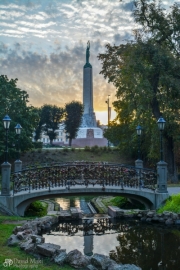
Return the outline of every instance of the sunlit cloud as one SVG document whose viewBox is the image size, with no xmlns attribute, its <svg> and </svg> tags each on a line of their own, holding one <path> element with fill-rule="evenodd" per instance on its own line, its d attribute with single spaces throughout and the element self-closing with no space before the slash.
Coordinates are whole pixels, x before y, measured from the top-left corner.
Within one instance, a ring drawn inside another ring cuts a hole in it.
<svg viewBox="0 0 180 270">
<path fill-rule="evenodd" d="M 129 0 L 123 1 L 113 0 L 84 0 L 80 1 L 76 0 L 45 0 L 23 0 L 19 1 L 13 0 L 0 0 L 0 62 L 1 74 L 5 74 L 10 78 L 18 78 L 18 87 L 28 92 L 30 103 L 35 106 L 40 106 L 46 103 L 55 104 L 62 107 L 67 103 L 73 100 L 77 100 L 82 101 L 83 77 L 83 67 L 85 63 L 85 58 L 87 41 L 90 40 L 91 45 L 90 52 L 90 62 L 93 67 L 93 77 L 94 107 L 95 111 L 103 112 L 105 118 L 107 107 L 105 101 L 109 94 L 112 102 L 116 99 L 115 95 L 116 91 L 115 87 L 107 82 L 100 73 L 101 69 L 101 64 L 97 58 L 97 54 L 105 52 L 105 44 L 108 43 L 117 45 L 128 40 L 132 40 L 132 30 L 135 26 L 132 15 L 133 5 L 133 1 Z M 164 1 L 164 2 L 173 3 L 173 1 Z"/>
</svg>

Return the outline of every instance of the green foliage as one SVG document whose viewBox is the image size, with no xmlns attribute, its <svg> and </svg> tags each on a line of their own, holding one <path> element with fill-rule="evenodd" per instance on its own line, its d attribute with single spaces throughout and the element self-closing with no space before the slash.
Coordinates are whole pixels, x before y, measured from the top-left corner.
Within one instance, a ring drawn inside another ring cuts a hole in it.
<svg viewBox="0 0 180 270">
<path fill-rule="evenodd" d="M 120 207 L 120 208 L 124 206 L 127 202 L 127 198 L 118 196 L 118 197 L 113 198 L 110 202 L 112 205 Z"/>
<path fill-rule="evenodd" d="M 71 102 L 66 104 L 65 107 L 65 120 L 64 125 L 65 123 L 65 128 L 67 135 L 67 136 L 69 139 L 69 146 L 71 146 L 72 139 L 74 139 L 77 135 L 78 130 L 82 121 L 83 109 L 83 104 L 77 101 L 73 101 Z"/>
<path fill-rule="evenodd" d="M 88 146 L 85 146 L 84 151 L 90 152 L 91 150 L 92 149 Z"/>
<path fill-rule="evenodd" d="M 33 217 L 37 216 L 38 217 L 42 217 L 46 215 L 47 213 L 47 211 L 48 205 L 45 205 L 40 202 L 41 201 L 36 201 L 32 203 L 31 203 L 27 210 L 25 212 L 25 216 L 29 217 Z"/>
<path fill-rule="evenodd" d="M 15 153 L 18 139 L 15 133 L 15 126 L 19 123 L 22 127 L 21 135 L 19 137 L 19 145 L 20 151 L 25 151 L 30 149 L 33 147 L 32 140 L 32 135 L 34 127 L 38 122 L 38 116 L 34 107 L 29 105 L 28 107 L 29 97 L 27 92 L 22 90 L 17 87 L 17 79 L 11 79 L 9 80 L 7 76 L 1 74 L 0 79 L 0 119 L 3 119 L 7 113 L 11 119 L 8 138 L 8 145 L 9 153 L 11 156 Z M 0 131 L 1 135 L 0 144 L 0 158 L 2 159 L 3 154 L 4 150 L 5 138 L 5 132 L 2 121 L 0 121 Z"/>
<path fill-rule="evenodd" d="M 157 127 L 157 120 L 162 114 L 166 122 L 165 130 L 163 134 L 164 138 L 164 146 L 169 173 L 174 175 L 174 152 L 175 144 L 180 143 L 179 138 L 180 127 L 179 122 L 180 94 L 180 79 L 179 75 L 180 63 L 180 49 L 179 45 L 180 27 L 180 8 L 176 3 L 169 9 L 165 11 L 158 2 L 154 1 L 141 0 L 135 2 L 134 18 L 135 22 L 139 24 L 139 30 L 134 30 L 134 35 L 135 41 L 130 43 L 111 46 L 110 44 L 106 44 L 106 52 L 97 56 L 102 63 L 102 69 L 101 74 L 112 83 L 114 84 L 117 89 L 116 95 L 117 99 L 113 104 L 117 113 L 115 121 L 111 122 L 109 129 L 105 131 L 105 137 L 116 145 L 118 144 L 121 151 L 127 152 L 134 156 L 136 155 L 138 147 L 136 130 L 136 126 L 140 124 L 144 129 L 141 144 L 141 150 L 142 156 L 153 162 L 157 161 L 161 157 L 158 150 L 159 146 L 159 131 Z"/>
<path fill-rule="evenodd" d="M 129 202 L 127 198 L 118 196 L 119 197 L 116 197 L 110 200 L 109 205 L 113 205 L 123 209 L 135 209 L 137 208 L 143 210 L 145 209 L 145 206 L 142 204 L 138 202 L 131 204 L 133 203 Z"/>
<path fill-rule="evenodd" d="M 58 130 L 59 125 L 62 120 L 64 116 L 64 109 L 54 105 L 44 104 L 39 110 L 39 122 L 36 129 L 36 140 L 39 138 L 41 133 L 44 132 L 45 135 L 49 136 L 50 142 L 51 146 L 52 145 L 52 141 L 56 138 L 57 135 L 56 130 Z"/>
<path fill-rule="evenodd" d="M 174 195 L 170 196 L 168 200 L 166 201 L 164 206 L 163 206 L 158 209 L 158 213 L 161 213 L 165 211 L 169 211 L 177 213 L 180 213 L 180 194 L 176 195 Z"/>
<path fill-rule="evenodd" d="M 43 143 L 41 142 L 33 142 L 33 145 L 35 149 L 42 149 L 43 145 Z"/>
<path fill-rule="evenodd" d="M 98 153 L 100 150 L 100 148 L 96 145 L 91 147 L 91 151 L 94 153 Z"/>
</svg>

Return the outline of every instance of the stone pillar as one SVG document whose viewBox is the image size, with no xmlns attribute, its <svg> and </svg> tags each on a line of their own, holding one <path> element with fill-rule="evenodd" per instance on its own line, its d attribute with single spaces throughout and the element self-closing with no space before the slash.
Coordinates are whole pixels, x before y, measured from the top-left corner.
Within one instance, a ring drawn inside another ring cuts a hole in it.
<svg viewBox="0 0 180 270">
<path fill-rule="evenodd" d="M 10 196 L 10 180 L 11 168 L 11 164 L 7 162 L 3 162 L 5 163 L 1 164 L 1 170 L 2 178 L 1 185 L 2 183 L 1 192 L 1 196 Z"/>
<path fill-rule="evenodd" d="M 169 192 L 167 190 L 167 163 L 163 161 L 161 161 L 157 163 L 157 192 L 160 193 L 165 193 Z"/>
<path fill-rule="evenodd" d="M 22 161 L 20 160 L 16 160 L 14 163 L 14 172 L 18 172 L 22 170 Z"/>
<path fill-rule="evenodd" d="M 138 168 L 142 169 L 143 167 L 143 161 L 139 159 L 138 158 L 135 162 L 135 167 Z"/>
</svg>

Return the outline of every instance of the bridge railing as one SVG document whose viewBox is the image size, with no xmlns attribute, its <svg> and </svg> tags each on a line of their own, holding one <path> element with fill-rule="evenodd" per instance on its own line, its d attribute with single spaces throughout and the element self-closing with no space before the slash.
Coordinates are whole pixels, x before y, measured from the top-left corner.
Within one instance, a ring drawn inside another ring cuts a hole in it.
<svg viewBox="0 0 180 270">
<path fill-rule="evenodd" d="M 15 194 L 22 191 L 26 191 L 30 192 L 34 190 L 46 189 L 50 191 L 54 188 L 61 187 L 66 186 L 64 187 L 70 188 L 70 186 L 84 185 L 87 187 L 90 185 L 100 185 L 104 190 L 106 186 L 118 186 L 122 189 L 129 188 L 145 189 L 144 188 L 155 190 L 157 181 L 157 176 L 155 171 L 150 169 L 141 168 L 137 168 L 132 166 L 128 166 L 123 164 L 119 164 L 103 162 L 89 162 L 79 161 L 77 162 L 71 162 L 51 164 L 51 166 L 43 165 L 32 168 L 27 168 L 15 173 L 11 173 L 11 178 L 12 184 L 13 194 Z"/>
</svg>

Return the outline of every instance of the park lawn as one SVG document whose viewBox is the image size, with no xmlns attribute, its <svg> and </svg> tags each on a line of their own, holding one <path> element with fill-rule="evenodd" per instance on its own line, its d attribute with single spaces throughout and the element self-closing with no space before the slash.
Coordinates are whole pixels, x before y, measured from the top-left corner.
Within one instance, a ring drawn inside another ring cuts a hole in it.
<svg viewBox="0 0 180 270">
<path fill-rule="evenodd" d="M 11 235 L 14 228 L 19 225 L 21 226 L 23 221 L 23 220 L 27 220 L 27 217 L 26 219 L 18 217 L 14 217 L 4 216 L 0 215 L 0 244 L 1 242 L 0 249 L 0 269 L 6 269 L 8 268 L 12 270 L 27 269 L 49 270 L 50 269 L 57 270 L 61 269 L 62 270 L 70 270 L 75 269 L 69 266 L 63 266 L 63 267 L 56 264 L 54 264 L 47 258 L 43 259 L 39 262 L 36 263 L 36 259 L 32 256 L 28 254 L 27 255 L 24 251 L 20 250 L 19 246 L 12 247 L 8 247 L 7 244 L 7 240 L 10 236 Z M 28 263 L 25 265 L 24 262 L 20 263 L 19 263 L 18 267 L 16 267 L 12 265 L 9 267 L 4 267 L 3 264 L 5 261 L 5 259 L 10 259 L 14 261 L 17 260 L 27 261 Z M 25 266 L 23 267 L 24 264 Z"/>
</svg>

